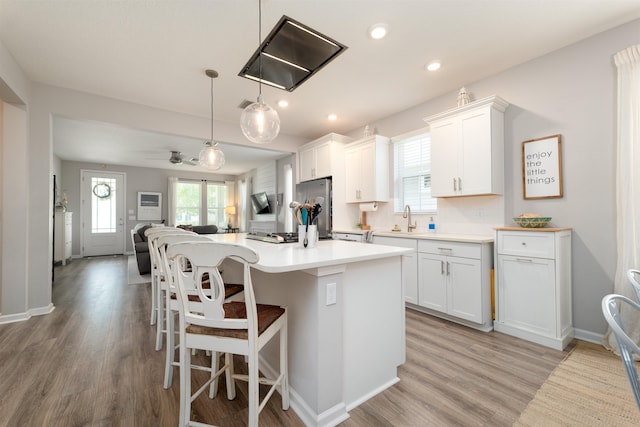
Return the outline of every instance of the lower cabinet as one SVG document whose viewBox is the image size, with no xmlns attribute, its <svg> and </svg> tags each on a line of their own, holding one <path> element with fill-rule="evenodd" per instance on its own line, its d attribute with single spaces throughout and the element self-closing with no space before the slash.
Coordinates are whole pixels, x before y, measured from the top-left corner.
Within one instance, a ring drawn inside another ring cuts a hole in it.
<svg viewBox="0 0 640 427">
<path fill-rule="evenodd" d="M 564 228 L 527 229 L 504 227 L 496 230 L 496 313 L 495 330 L 559 350 L 564 349 L 574 337 L 572 321 L 571 230 Z"/>
<path fill-rule="evenodd" d="M 414 249 L 414 253 L 403 255 L 402 264 L 402 281 L 407 307 L 488 332 L 493 329 L 491 305 L 491 271 L 493 264 L 493 249 L 491 240 L 478 242 L 461 242 L 436 239 L 414 238 L 396 238 L 381 236 L 374 236 L 373 243 Z"/>
<path fill-rule="evenodd" d="M 490 244 L 425 240 L 418 242 L 418 248 L 419 306 L 429 309 L 437 315 L 441 312 L 446 318 L 484 330 L 492 330 L 491 295 L 491 282 L 492 248 Z"/>
<path fill-rule="evenodd" d="M 55 232 L 54 249 L 54 262 L 60 262 L 64 265 L 66 265 L 68 259 L 72 258 L 72 212 L 55 212 L 55 227 L 54 234 Z"/>
</svg>

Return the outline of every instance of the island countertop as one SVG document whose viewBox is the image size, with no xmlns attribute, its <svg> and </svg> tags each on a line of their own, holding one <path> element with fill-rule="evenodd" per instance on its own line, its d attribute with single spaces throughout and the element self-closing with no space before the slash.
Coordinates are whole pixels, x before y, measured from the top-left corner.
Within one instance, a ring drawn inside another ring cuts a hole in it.
<svg viewBox="0 0 640 427">
<path fill-rule="evenodd" d="M 259 241 L 246 238 L 246 233 L 236 233 L 234 234 L 214 234 L 206 236 L 215 241 L 240 244 L 254 249 L 258 253 L 260 260 L 252 267 L 268 273 L 278 273 L 343 264 L 387 258 L 411 253 L 410 249 L 389 246 L 337 240 L 319 240 L 314 248 L 303 248 L 297 243 L 272 243 Z"/>
</svg>

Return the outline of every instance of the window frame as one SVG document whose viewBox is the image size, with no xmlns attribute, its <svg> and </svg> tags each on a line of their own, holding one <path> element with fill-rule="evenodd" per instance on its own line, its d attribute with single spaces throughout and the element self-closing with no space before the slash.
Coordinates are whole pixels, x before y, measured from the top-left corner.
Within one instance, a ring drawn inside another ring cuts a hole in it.
<svg viewBox="0 0 640 427">
<path fill-rule="evenodd" d="M 227 219 L 225 211 L 229 194 L 229 187 L 225 182 L 221 181 L 198 180 L 192 179 L 182 179 L 180 177 L 176 183 L 175 200 L 175 225 L 216 225 L 219 229 L 223 229 L 227 227 Z M 179 215 L 180 201 L 178 187 L 182 184 L 197 184 L 199 187 L 199 205 L 197 206 L 198 212 L 198 224 L 196 224 L 192 221 L 186 222 L 179 220 Z M 224 188 L 222 196 L 218 206 L 208 206 L 208 195 L 209 187 L 213 185 Z M 218 218 L 222 218 L 217 223 L 213 224 L 209 224 L 209 212 L 212 208 L 218 211 Z"/>
<path fill-rule="evenodd" d="M 430 131 L 429 127 L 424 127 L 391 138 L 393 150 L 392 154 L 394 203 L 394 214 L 403 214 L 405 204 L 410 204 L 412 213 L 421 214 L 437 214 L 437 198 L 430 197 L 422 201 L 421 205 L 425 203 L 431 206 L 426 209 L 419 209 L 410 203 L 406 203 L 404 197 L 405 192 L 403 182 L 408 178 L 414 177 L 419 179 L 428 177 L 431 184 L 432 180 L 431 174 L 432 170 L 430 160 L 431 160 L 430 150 L 428 155 L 429 162 L 427 166 L 421 165 L 416 174 L 406 174 L 400 175 L 399 166 L 398 150 L 402 144 L 406 144 L 411 142 L 411 140 L 427 138 L 429 142 L 428 149 L 431 150 Z M 414 196 L 417 198 L 423 197 L 418 193 Z M 424 157 L 422 153 L 419 156 L 420 160 Z M 431 185 L 429 186 L 429 191 L 431 191 Z"/>
</svg>

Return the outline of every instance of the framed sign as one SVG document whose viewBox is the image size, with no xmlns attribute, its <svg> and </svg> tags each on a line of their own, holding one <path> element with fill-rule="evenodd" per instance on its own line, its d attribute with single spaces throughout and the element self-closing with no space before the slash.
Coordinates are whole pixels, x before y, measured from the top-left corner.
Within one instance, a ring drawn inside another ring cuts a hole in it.
<svg viewBox="0 0 640 427">
<path fill-rule="evenodd" d="M 522 161 L 523 195 L 523 199 L 559 198 L 563 196 L 562 173 L 561 135 L 554 135 L 522 142 Z"/>
<path fill-rule="evenodd" d="M 137 220 L 161 220 L 162 197 L 162 193 L 158 192 L 138 192 Z"/>
</svg>

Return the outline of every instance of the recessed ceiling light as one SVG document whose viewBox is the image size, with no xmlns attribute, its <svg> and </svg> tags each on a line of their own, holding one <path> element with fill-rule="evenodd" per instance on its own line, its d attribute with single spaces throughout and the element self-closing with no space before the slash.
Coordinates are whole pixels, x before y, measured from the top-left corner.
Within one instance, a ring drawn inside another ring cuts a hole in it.
<svg viewBox="0 0 640 427">
<path fill-rule="evenodd" d="M 429 71 L 434 71 L 438 70 L 441 66 L 441 64 L 439 60 L 435 60 L 430 62 L 429 62 L 425 68 Z"/>
<path fill-rule="evenodd" d="M 284 100 L 279 100 L 277 104 L 278 106 L 283 108 L 288 107 L 289 104 L 288 101 Z"/>
<path fill-rule="evenodd" d="M 337 120 L 337 115 L 335 114 L 329 114 L 327 117 L 328 120 L 333 121 Z"/>
<path fill-rule="evenodd" d="M 378 23 L 370 27 L 368 33 L 371 38 L 376 40 L 381 39 L 385 37 L 388 31 L 388 27 L 386 24 L 382 23 Z"/>
</svg>

